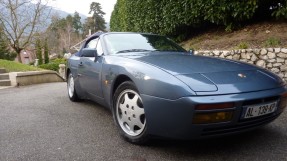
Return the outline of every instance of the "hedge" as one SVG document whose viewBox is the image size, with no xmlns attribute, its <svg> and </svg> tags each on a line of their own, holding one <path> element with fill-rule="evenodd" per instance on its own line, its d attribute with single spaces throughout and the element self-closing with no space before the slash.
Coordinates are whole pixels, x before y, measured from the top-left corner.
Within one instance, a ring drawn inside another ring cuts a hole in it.
<svg viewBox="0 0 287 161">
<path fill-rule="evenodd" d="M 145 32 L 149 32 L 172 36 L 182 34 L 193 28 L 198 28 L 203 26 L 212 24 L 225 26 L 227 30 L 229 30 L 236 26 L 254 18 L 265 18 L 273 16 L 273 17 L 287 19 L 287 7 L 286 0 L 244 0 L 240 1 L 236 0 L 207 0 L 203 1 L 193 0 L 148 0 L 144 1 L 138 0 L 118 0 L 113 10 L 110 22 L 111 31 L 124 31 Z"/>
</svg>

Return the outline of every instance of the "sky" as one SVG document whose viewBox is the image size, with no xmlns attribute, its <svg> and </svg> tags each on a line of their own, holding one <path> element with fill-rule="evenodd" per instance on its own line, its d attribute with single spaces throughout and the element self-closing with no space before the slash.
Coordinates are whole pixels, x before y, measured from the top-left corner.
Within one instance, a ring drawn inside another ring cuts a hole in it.
<svg viewBox="0 0 287 161">
<path fill-rule="evenodd" d="M 108 22 L 110 21 L 110 17 L 113 10 L 115 4 L 117 0 L 79 0 L 81 1 L 75 0 L 52 0 L 52 2 L 50 2 L 51 5 L 56 8 L 72 14 L 76 11 L 84 15 L 89 16 L 89 12 L 90 4 L 93 2 L 97 2 L 101 4 L 102 8 L 102 9 L 106 14 L 104 17 L 107 23 Z"/>
</svg>

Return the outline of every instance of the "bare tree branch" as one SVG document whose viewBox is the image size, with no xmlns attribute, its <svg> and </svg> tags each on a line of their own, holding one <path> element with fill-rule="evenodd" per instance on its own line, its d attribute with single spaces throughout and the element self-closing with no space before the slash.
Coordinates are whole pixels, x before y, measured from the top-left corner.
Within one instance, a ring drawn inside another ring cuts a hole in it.
<svg viewBox="0 0 287 161">
<path fill-rule="evenodd" d="M 49 2 L 49 0 L 44 0 L 46 1 L 40 0 L 0 0 L 0 10 L 1 8 L 0 17 L 0 26 L 3 30 L 7 39 L 10 40 L 10 45 L 17 53 L 20 58 L 20 52 L 31 44 L 31 42 L 37 33 L 39 33 L 42 25 L 46 23 L 43 23 L 50 17 L 51 8 L 49 12 L 47 5 Z M 22 61 L 19 59 L 20 63 Z"/>
</svg>

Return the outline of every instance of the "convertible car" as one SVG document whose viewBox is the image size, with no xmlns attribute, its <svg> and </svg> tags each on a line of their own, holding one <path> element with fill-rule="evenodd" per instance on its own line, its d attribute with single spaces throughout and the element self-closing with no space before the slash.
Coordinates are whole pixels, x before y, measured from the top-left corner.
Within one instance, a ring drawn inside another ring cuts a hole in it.
<svg viewBox="0 0 287 161">
<path fill-rule="evenodd" d="M 138 33 L 106 33 L 98 32 L 87 39 L 79 51 L 69 58 L 67 68 L 67 80 L 68 96 L 72 102 L 87 99 L 94 101 L 110 109 L 113 115 L 114 120 L 121 134 L 127 141 L 138 144 L 144 143 L 152 137 L 159 137 L 177 139 L 196 139 L 228 135 L 247 131 L 269 123 L 278 117 L 283 111 L 287 102 L 287 88 L 283 80 L 274 74 L 264 69 L 246 63 L 230 60 L 194 55 L 191 51 L 187 51 L 166 37 L 154 34 Z"/>
</svg>

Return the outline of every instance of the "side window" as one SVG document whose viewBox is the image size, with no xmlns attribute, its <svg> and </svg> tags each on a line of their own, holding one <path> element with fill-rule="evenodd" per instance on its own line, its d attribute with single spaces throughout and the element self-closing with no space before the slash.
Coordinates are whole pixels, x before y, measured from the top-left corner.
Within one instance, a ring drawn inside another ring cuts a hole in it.
<svg viewBox="0 0 287 161">
<path fill-rule="evenodd" d="M 86 46 L 85 48 L 96 49 L 97 43 L 99 39 L 97 38 L 98 39 L 94 39 L 89 42 Z"/>
<path fill-rule="evenodd" d="M 100 56 L 104 54 L 103 51 L 101 43 L 100 39 L 97 44 L 96 50 L 97 48 L 97 54 Z"/>
</svg>

